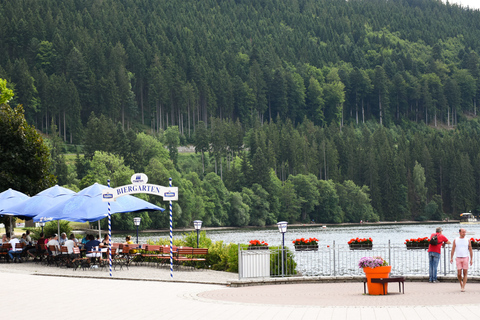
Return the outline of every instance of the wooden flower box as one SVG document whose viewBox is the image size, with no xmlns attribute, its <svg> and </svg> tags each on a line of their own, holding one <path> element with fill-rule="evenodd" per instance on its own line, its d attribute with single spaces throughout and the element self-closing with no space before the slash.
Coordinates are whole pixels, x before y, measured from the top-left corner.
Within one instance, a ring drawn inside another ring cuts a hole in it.
<svg viewBox="0 0 480 320">
<path fill-rule="evenodd" d="M 295 245 L 295 250 L 298 251 L 318 251 L 318 244 L 314 245 Z"/>
<path fill-rule="evenodd" d="M 270 248 L 267 246 L 249 246 L 248 245 L 247 250 L 267 250 Z"/>
<path fill-rule="evenodd" d="M 349 244 L 350 250 L 372 250 L 373 244 Z"/>
<path fill-rule="evenodd" d="M 407 250 L 428 249 L 429 245 L 428 243 L 408 243 L 406 244 Z"/>
</svg>

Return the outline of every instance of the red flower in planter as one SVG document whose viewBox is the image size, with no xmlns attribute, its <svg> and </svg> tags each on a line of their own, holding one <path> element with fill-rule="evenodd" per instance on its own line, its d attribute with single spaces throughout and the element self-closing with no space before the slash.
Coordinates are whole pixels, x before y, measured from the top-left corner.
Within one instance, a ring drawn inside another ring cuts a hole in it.
<svg viewBox="0 0 480 320">
<path fill-rule="evenodd" d="M 476 246 L 480 246 L 480 239 L 471 238 L 470 240 L 472 245 Z"/>
<path fill-rule="evenodd" d="M 404 243 L 405 244 L 407 245 L 412 244 L 428 244 L 429 242 L 428 237 L 419 237 L 421 238 L 413 239 L 406 239 Z"/>
<path fill-rule="evenodd" d="M 356 237 L 358 238 L 353 238 L 349 241 L 348 242 L 349 246 L 351 244 L 372 244 L 373 242 L 372 238 L 360 238 Z"/>
<path fill-rule="evenodd" d="M 303 245 L 317 245 L 319 240 L 316 238 L 310 238 L 308 239 L 302 238 L 298 239 L 295 240 L 291 242 L 296 246 Z"/>
<path fill-rule="evenodd" d="M 264 241 L 255 240 L 251 240 L 250 242 L 249 240 L 249 246 L 269 246 L 267 245 L 269 244 Z"/>
</svg>

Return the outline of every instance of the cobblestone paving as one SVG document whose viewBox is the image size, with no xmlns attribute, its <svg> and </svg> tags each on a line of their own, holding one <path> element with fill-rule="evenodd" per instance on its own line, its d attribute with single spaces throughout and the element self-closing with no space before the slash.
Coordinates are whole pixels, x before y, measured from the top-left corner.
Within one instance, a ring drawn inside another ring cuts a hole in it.
<svg viewBox="0 0 480 320">
<path fill-rule="evenodd" d="M 220 289 L 199 294 L 200 298 L 233 302 L 280 305 L 330 306 L 437 306 L 446 304 L 455 305 L 475 304 L 480 303 L 480 283 L 467 283 L 466 292 L 461 292 L 459 284 L 453 283 L 405 282 L 405 294 L 399 293 L 397 284 L 389 284 L 389 294 L 385 296 L 372 296 L 363 294 L 363 283 L 338 283 L 304 284 L 271 285 Z"/>
<path fill-rule="evenodd" d="M 462 293 L 458 284 L 451 282 L 432 284 L 425 282 L 405 282 L 405 294 L 399 294 L 397 284 L 389 285 L 391 294 L 384 296 L 364 296 L 362 282 L 346 283 L 313 283 L 280 285 L 270 285 L 230 288 L 222 284 L 209 284 L 227 282 L 231 278 L 236 279 L 235 274 L 201 271 L 178 272 L 173 275 L 179 282 L 168 281 L 169 270 L 149 267 L 132 267 L 126 271 L 117 271 L 113 279 L 105 278 L 105 271 L 94 270 L 70 272 L 63 268 L 37 266 L 26 264 L 0 264 L 0 302 L 2 319 L 33 318 L 37 320 L 59 318 L 63 320 L 90 319 L 176 319 L 214 320 L 259 319 L 291 320 L 330 319 L 334 320 L 351 319 L 385 320 L 466 319 L 471 320 L 480 319 L 480 283 L 468 283 L 466 292 Z"/>
</svg>

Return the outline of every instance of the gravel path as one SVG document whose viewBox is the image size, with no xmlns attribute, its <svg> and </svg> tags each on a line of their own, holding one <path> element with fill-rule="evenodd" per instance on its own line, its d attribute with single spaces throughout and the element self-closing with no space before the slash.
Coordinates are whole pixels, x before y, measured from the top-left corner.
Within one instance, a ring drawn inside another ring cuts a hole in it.
<svg viewBox="0 0 480 320">
<path fill-rule="evenodd" d="M 175 268 L 173 274 L 173 278 L 170 277 L 170 271 L 169 267 L 143 266 L 132 265 L 129 269 L 123 268 L 123 270 L 117 269 L 112 271 L 112 278 L 117 279 L 142 280 L 155 281 L 164 281 L 187 282 L 209 284 L 227 285 L 229 281 L 238 280 L 238 274 L 234 273 L 215 271 L 211 270 L 184 268 Z M 10 273 L 72 277 L 110 278 L 108 269 L 91 269 L 85 270 L 79 269 L 75 270 L 63 267 L 49 266 L 36 262 L 30 261 L 20 263 L 0 263 L 0 272 Z"/>
</svg>

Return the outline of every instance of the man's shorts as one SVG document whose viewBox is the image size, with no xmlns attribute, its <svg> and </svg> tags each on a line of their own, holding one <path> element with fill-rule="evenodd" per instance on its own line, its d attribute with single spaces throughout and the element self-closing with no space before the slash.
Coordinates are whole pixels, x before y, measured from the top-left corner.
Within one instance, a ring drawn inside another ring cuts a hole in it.
<svg viewBox="0 0 480 320">
<path fill-rule="evenodd" d="M 456 261 L 457 270 L 462 270 L 460 269 L 468 270 L 469 261 L 469 257 L 458 257 L 457 256 Z"/>
</svg>

